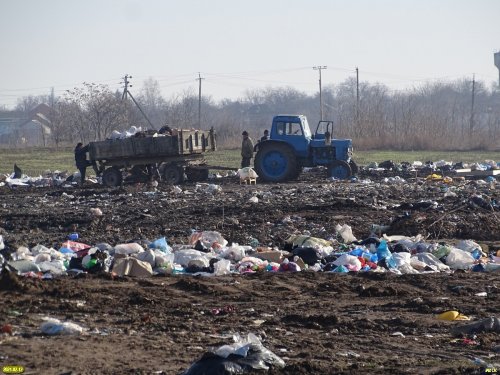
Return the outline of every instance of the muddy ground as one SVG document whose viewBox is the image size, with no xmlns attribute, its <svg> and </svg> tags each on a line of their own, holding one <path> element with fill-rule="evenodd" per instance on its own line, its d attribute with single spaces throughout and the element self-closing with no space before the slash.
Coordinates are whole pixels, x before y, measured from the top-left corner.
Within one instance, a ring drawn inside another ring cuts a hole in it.
<svg viewBox="0 0 500 375">
<path fill-rule="evenodd" d="M 389 373 L 484 373 L 470 361 L 477 356 L 491 363 L 500 362 L 500 336 L 493 333 L 482 333 L 468 341 L 450 336 L 450 328 L 465 323 L 438 321 L 435 314 L 448 310 L 458 310 L 474 320 L 498 315 L 500 308 L 500 274 L 467 272 L 397 276 L 392 274 L 342 274 L 303 272 L 293 274 L 262 273 L 211 278 L 176 275 L 154 277 L 147 279 L 119 278 L 106 274 L 40 280 L 3 275 L 0 281 L 0 326 L 11 324 L 14 335 L 0 333 L 0 365 L 23 365 L 29 374 L 179 374 L 209 349 L 231 342 L 231 334 L 252 332 L 262 337 L 264 345 L 284 359 L 286 368 L 269 370 L 269 374 Z M 389 226 L 388 234 L 412 235 L 423 234 L 429 241 L 471 239 L 480 243 L 485 251 L 496 250 L 500 235 L 500 223 L 496 206 L 500 191 L 479 182 L 456 182 L 449 186 L 419 179 L 403 184 L 330 182 L 321 173 L 312 171 L 301 176 L 297 183 L 241 185 L 233 178 L 217 180 L 223 192 L 206 192 L 206 185 L 184 184 L 182 194 L 161 182 L 154 192 L 148 185 L 129 185 L 115 190 L 89 184 L 83 188 L 0 188 L 0 231 L 8 248 L 41 244 L 58 248 L 70 232 L 78 231 L 81 241 L 90 244 L 105 242 L 112 244 L 167 236 L 169 243 L 186 243 L 192 230 L 217 230 L 230 242 L 248 244 L 254 237 L 263 245 L 282 247 L 289 234 L 308 234 L 326 239 L 335 237 L 336 224 L 349 224 L 358 238 L 368 237 L 373 224 Z M 49 337 L 41 334 L 40 325 L 44 315 L 74 322 L 88 329 L 86 335 Z M 103 211 L 103 217 L 95 217 L 89 210 L 96 207 Z M 253 195 L 259 198 L 258 204 L 248 202 Z M 486 291 L 487 297 L 475 296 Z"/>
</svg>

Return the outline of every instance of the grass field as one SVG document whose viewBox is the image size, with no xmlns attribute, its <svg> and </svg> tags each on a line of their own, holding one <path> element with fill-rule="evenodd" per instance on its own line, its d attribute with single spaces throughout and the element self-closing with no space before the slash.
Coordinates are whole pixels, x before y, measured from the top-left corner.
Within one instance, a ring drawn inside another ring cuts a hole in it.
<svg viewBox="0 0 500 375">
<path fill-rule="evenodd" d="M 72 172 L 77 171 L 74 162 L 73 148 L 67 148 L 55 149 L 47 148 L 32 148 L 28 149 L 0 149 L 0 173 L 5 174 L 9 174 L 13 172 L 14 162 L 22 169 L 25 174 L 32 176 L 37 176 L 48 170 L 52 171 L 56 170 Z M 398 162 L 407 161 L 412 162 L 416 160 L 424 162 L 430 160 L 434 161 L 443 160 L 457 162 L 461 161 L 468 162 L 481 162 L 485 160 L 491 160 L 500 161 L 500 152 L 479 152 L 475 151 L 459 152 L 425 151 L 389 151 L 359 151 L 355 153 L 354 160 L 360 165 L 365 165 L 373 161 L 380 162 L 386 160 L 392 160 Z M 209 165 L 214 165 L 238 168 L 241 160 L 239 148 L 230 150 L 219 150 L 216 152 L 207 154 L 207 158 Z M 88 168 L 88 173 L 92 174 L 92 169 Z"/>
</svg>

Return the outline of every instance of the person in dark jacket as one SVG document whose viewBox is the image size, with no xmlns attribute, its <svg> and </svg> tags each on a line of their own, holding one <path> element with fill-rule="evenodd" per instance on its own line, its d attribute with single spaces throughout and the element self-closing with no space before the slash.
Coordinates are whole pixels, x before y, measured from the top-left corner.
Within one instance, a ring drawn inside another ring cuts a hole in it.
<svg viewBox="0 0 500 375">
<path fill-rule="evenodd" d="M 254 147 L 253 142 L 249 136 L 247 131 L 243 131 L 242 136 L 243 136 L 241 154 L 242 157 L 241 168 L 250 167 L 250 163 L 252 158 L 253 158 L 253 151 Z"/>
<path fill-rule="evenodd" d="M 254 152 L 257 152 L 259 148 L 261 142 L 265 141 L 270 139 L 269 135 L 269 131 L 266 129 L 265 131 L 264 129 L 264 134 L 260 139 L 255 145 L 254 148 Z"/>
<path fill-rule="evenodd" d="M 74 152 L 75 156 L 75 160 L 76 166 L 80 172 L 81 178 L 80 185 L 83 185 L 84 181 L 85 181 L 86 169 L 88 166 L 92 166 L 97 176 L 100 175 L 96 164 L 88 160 L 86 155 L 89 150 L 89 145 L 85 146 L 84 147 L 82 143 L 78 143 L 75 148 Z"/>
</svg>

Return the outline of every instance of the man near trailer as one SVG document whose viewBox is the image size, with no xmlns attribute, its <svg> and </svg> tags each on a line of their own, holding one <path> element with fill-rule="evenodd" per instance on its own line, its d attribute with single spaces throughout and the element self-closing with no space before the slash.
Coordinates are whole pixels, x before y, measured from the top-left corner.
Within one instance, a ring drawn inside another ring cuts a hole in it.
<svg viewBox="0 0 500 375">
<path fill-rule="evenodd" d="M 87 160 L 87 155 L 86 155 L 89 150 L 89 145 L 85 146 L 84 147 L 82 143 L 78 143 L 75 148 L 74 152 L 75 156 L 75 160 L 76 166 L 80 172 L 81 178 L 80 185 L 84 184 L 86 173 L 86 169 L 88 166 L 92 166 L 97 176 L 99 176 L 99 172 L 96 163 L 91 161 Z"/>
</svg>

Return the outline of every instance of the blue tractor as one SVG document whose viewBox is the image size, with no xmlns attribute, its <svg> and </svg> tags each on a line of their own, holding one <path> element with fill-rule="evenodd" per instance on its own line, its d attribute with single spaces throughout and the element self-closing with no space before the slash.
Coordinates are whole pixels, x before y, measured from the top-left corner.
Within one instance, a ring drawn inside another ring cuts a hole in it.
<svg viewBox="0 0 500 375">
<path fill-rule="evenodd" d="M 356 174 L 359 169 L 352 159 L 352 141 L 348 139 L 332 139 L 333 127 L 333 121 L 320 121 L 314 134 L 312 134 L 305 115 L 280 115 L 274 117 L 269 139 L 258 144 L 258 151 L 255 157 L 254 166 L 257 173 L 262 180 L 272 182 L 280 182 L 297 178 L 304 167 L 326 166 L 328 172 L 328 176 L 340 179 L 347 179 Z"/>
</svg>

